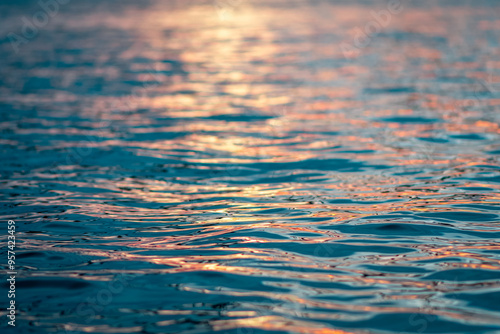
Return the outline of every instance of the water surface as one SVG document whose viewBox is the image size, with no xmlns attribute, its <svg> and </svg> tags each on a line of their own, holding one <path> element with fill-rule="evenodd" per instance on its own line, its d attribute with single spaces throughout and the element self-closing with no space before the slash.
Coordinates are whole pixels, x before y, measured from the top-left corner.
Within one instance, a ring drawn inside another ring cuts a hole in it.
<svg viewBox="0 0 500 334">
<path fill-rule="evenodd" d="M 403 2 L 400 12 L 387 17 L 376 33 L 359 37 L 377 13 L 389 10 L 386 1 L 227 1 L 142 1 L 70 2 L 61 6 L 48 23 L 16 50 L 7 36 L 11 31 L 22 37 L 23 20 L 42 10 L 35 1 L 3 3 L 0 51 L 0 101 L 2 221 L 17 221 L 18 313 L 16 332 L 23 333 L 380 333 L 500 333 L 499 121 L 500 89 L 500 3 L 493 1 Z"/>
</svg>

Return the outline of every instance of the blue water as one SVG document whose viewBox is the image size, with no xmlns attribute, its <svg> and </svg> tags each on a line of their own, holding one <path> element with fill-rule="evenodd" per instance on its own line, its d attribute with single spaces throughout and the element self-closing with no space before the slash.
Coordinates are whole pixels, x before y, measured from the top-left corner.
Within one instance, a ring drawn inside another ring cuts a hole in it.
<svg viewBox="0 0 500 334">
<path fill-rule="evenodd" d="M 37 1 L 5 1 L 0 4 L 0 120 L 2 240 L 6 246 L 8 220 L 16 221 L 16 327 L 7 326 L 6 306 L 0 309 L 2 332 L 27 333 L 304 333 L 325 334 L 358 333 L 500 333 L 500 139 L 500 3 L 496 1 L 404 1 L 395 9 L 385 1 L 137 1 L 66 2 L 52 8 L 49 16 Z M 3 247 L 1 264 L 7 272 L 7 247 Z M 7 305 L 8 284 L 2 283 L 3 305 Z"/>
</svg>

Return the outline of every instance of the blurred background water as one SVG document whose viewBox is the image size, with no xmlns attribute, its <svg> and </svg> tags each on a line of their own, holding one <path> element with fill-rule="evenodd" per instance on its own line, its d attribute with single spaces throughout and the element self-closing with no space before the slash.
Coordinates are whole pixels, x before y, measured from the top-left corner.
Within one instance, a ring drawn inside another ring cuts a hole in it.
<svg viewBox="0 0 500 334">
<path fill-rule="evenodd" d="M 499 1 L 377 1 L 275 0 L 157 1 L 70 1 L 43 6 L 35 1 L 2 1 L 0 8 L 0 126 L 2 221 L 13 219 L 17 224 L 17 303 L 19 312 L 15 332 L 22 333 L 379 333 L 500 333 L 499 123 L 500 87 L 500 5 Z M 2 307 L 2 330 L 6 328 L 6 310 Z"/>
</svg>

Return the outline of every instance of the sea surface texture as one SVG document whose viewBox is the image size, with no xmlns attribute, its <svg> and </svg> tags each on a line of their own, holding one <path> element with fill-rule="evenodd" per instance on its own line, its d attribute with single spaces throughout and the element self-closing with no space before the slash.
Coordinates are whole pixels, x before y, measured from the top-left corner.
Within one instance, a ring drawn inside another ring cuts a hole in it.
<svg viewBox="0 0 500 334">
<path fill-rule="evenodd" d="M 356 333 L 500 333 L 500 1 L 401 1 L 290 1 L 217 0 L 213 1 L 62 1 L 47 9 L 36 1 L 1 1 L 0 62 L 1 241 L 7 240 L 7 220 L 16 221 L 16 329 L 6 326 L 6 301 L 0 309 L 2 333 L 216 333 L 227 334 L 291 333 L 335 334 Z M 8 285 L 2 275 L 2 301 L 6 300 Z M 1 263 L 6 270 L 6 250 L 3 246 Z"/>
</svg>

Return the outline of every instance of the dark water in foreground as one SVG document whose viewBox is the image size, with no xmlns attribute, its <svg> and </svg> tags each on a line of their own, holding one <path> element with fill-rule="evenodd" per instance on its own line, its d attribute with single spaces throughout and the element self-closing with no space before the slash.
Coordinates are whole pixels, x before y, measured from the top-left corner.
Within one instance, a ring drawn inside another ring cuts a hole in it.
<svg viewBox="0 0 500 334">
<path fill-rule="evenodd" d="M 30 20 L 41 9 L 34 1 L 1 5 L 0 83 L 1 137 L 2 241 L 7 237 L 7 219 L 16 220 L 17 316 L 16 333 L 270 333 L 500 333 L 500 229 L 499 224 L 500 154 L 500 2 L 404 2 L 401 12 L 375 21 L 372 11 L 388 11 L 386 2 L 269 1 L 230 1 L 207 2 L 69 2 L 15 53 L 7 35 L 11 31 L 22 37 L 23 15 Z M 368 23 L 379 33 L 359 37 Z M 342 47 L 356 44 L 360 46 L 344 54 Z M 1 306 L 2 327 L 7 313 Z"/>
</svg>

